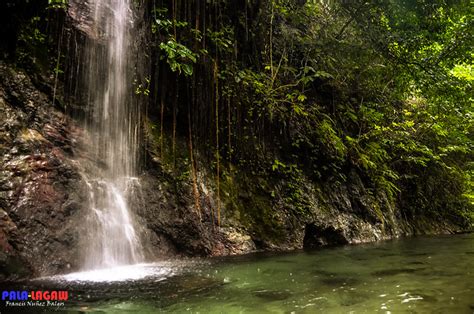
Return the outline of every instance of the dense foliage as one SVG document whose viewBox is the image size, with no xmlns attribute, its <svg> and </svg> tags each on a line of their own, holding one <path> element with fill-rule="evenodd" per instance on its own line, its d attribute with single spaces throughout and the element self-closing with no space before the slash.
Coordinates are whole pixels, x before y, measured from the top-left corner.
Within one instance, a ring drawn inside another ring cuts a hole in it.
<svg viewBox="0 0 474 314">
<path fill-rule="evenodd" d="M 314 181 L 336 184 L 347 181 L 347 174 L 354 169 L 362 175 L 369 190 L 376 196 L 383 193 L 410 218 L 425 216 L 434 218 L 472 215 L 473 193 L 472 133 L 473 129 L 472 94 L 472 58 L 473 34 L 472 7 L 468 1 L 378 1 L 374 2 L 352 1 L 332 2 L 277 0 L 252 2 L 246 1 L 176 1 L 152 3 L 151 15 L 155 46 L 153 60 L 157 69 L 153 78 L 151 107 L 160 104 L 157 98 L 172 99 L 179 96 L 179 102 L 164 104 L 176 125 L 176 112 L 190 111 L 193 136 L 205 142 L 207 151 L 216 151 L 209 158 L 219 161 L 240 165 L 257 173 L 288 178 L 290 183 L 285 193 L 289 202 L 300 202 L 303 197 L 298 186 L 302 175 Z M 160 58 L 168 63 L 171 73 L 164 70 Z M 179 123 L 188 124 L 186 114 Z"/>
</svg>

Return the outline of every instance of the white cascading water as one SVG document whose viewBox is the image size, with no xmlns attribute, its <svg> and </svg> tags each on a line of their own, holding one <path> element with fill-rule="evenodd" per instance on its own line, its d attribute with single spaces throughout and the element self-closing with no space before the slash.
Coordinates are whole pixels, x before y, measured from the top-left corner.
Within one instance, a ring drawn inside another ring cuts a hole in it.
<svg viewBox="0 0 474 314">
<path fill-rule="evenodd" d="M 89 152 L 100 166 L 86 172 L 85 176 L 89 187 L 89 199 L 91 211 L 87 219 L 87 240 L 85 244 L 85 257 L 84 270 L 100 269 L 139 263 L 143 261 L 143 251 L 133 214 L 130 210 L 130 204 L 140 184 L 136 178 L 140 122 L 139 107 L 131 101 L 130 92 L 132 90 L 129 65 L 132 22 L 132 17 L 129 0 L 88 0 L 96 39 L 89 39 L 85 46 L 85 79 L 91 117 L 85 125 L 90 137 Z"/>
</svg>

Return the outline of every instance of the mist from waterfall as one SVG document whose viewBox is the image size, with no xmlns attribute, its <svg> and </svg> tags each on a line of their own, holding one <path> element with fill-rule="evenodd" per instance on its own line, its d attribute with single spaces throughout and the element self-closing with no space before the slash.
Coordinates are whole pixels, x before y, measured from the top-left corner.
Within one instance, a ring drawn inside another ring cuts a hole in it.
<svg viewBox="0 0 474 314">
<path fill-rule="evenodd" d="M 139 188 L 139 182 L 137 178 L 137 168 L 140 122 L 139 107 L 131 100 L 130 49 L 133 21 L 129 0 L 91 0 L 89 5 L 95 38 L 87 40 L 85 46 L 85 73 L 84 78 L 87 91 L 90 117 L 85 124 L 90 137 L 88 150 L 98 167 L 84 175 L 89 188 L 89 202 L 90 212 L 85 220 L 87 230 L 85 236 L 83 269 L 98 269 L 138 263 L 143 261 L 143 251 L 136 222 L 130 208 L 131 200 L 135 197 Z"/>
</svg>

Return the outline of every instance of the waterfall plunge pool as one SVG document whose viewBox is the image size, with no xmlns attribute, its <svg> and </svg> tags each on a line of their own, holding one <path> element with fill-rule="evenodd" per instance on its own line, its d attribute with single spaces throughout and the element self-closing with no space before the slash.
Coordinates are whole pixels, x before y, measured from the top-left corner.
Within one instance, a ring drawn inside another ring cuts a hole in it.
<svg viewBox="0 0 474 314">
<path fill-rule="evenodd" d="M 65 306 L 56 310 L 73 313 L 310 313 L 474 313 L 474 234 L 410 238 L 370 244 L 338 247 L 288 253 L 261 253 L 234 257 L 185 260 L 127 266 L 104 271 L 80 273 L 38 279 L 24 283 L 17 283 L 16 289 L 38 290 L 42 289 L 69 290 L 69 299 Z M 38 312 L 38 308 L 24 308 L 25 312 Z"/>
</svg>

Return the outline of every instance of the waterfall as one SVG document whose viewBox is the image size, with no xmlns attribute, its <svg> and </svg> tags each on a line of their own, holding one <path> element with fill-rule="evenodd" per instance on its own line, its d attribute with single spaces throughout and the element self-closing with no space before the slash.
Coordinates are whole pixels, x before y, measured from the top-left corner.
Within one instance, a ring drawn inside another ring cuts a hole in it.
<svg viewBox="0 0 474 314">
<path fill-rule="evenodd" d="M 88 100 L 88 111 L 90 116 L 85 125 L 89 137 L 87 150 L 96 166 L 85 171 L 85 176 L 89 189 L 89 203 L 90 211 L 86 220 L 87 227 L 86 236 L 84 269 L 96 269 L 143 262 L 143 251 L 137 226 L 130 208 L 131 201 L 140 185 L 137 179 L 137 166 L 140 123 L 140 111 L 138 105 L 133 102 L 131 97 L 130 52 L 133 21 L 129 0 L 88 0 L 92 24 L 91 28 L 95 38 L 89 38 L 85 44 L 84 77 L 84 82 Z"/>
</svg>

